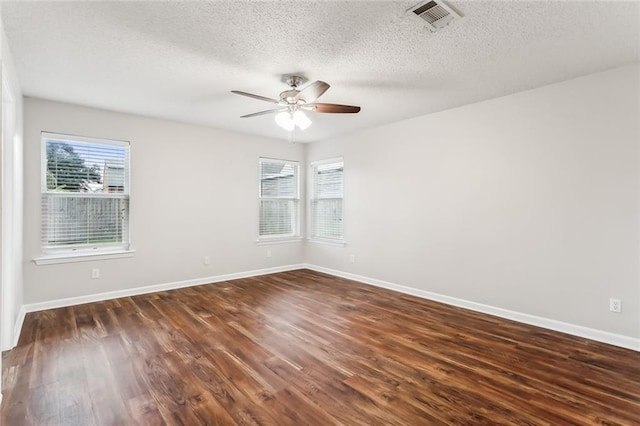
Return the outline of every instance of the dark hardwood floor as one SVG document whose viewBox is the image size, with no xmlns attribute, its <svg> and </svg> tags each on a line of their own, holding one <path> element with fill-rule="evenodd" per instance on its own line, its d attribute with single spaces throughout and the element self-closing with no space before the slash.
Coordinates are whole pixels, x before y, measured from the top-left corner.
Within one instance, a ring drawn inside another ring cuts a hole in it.
<svg viewBox="0 0 640 426">
<path fill-rule="evenodd" d="M 350 425 L 523 424 L 531 425 L 640 424 L 640 355 L 636 352 L 460 309 L 318 273 L 302 270 L 27 314 L 18 347 L 4 354 L 4 399 L 0 412 L 2 425 L 155 425 L 246 424 L 303 425 L 346 424 Z"/>
</svg>

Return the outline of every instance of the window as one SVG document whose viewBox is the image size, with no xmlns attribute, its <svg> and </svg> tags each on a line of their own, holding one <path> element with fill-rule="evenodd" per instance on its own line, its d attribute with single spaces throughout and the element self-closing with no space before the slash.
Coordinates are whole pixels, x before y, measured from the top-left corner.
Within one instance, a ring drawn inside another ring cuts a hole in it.
<svg viewBox="0 0 640 426">
<path fill-rule="evenodd" d="M 44 254 L 80 254 L 88 252 L 111 252 L 129 249 L 129 142 L 114 141 L 47 133 L 42 132 L 42 245 Z"/>
<path fill-rule="evenodd" d="M 259 162 L 260 166 L 260 187 L 259 191 L 260 205 L 259 239 L 264 240 L 282 238 L 299 238 L 299 162 L 261 158 Z"/>
<path fill-rule="evenodd" d="M 334 159 L 311 164 L 312 172 L 311 215 L 311 239 L 334 241 L 342 242 L 343 238 L 343 208 L 344 174 L 343 159 Z"/>
</svg>

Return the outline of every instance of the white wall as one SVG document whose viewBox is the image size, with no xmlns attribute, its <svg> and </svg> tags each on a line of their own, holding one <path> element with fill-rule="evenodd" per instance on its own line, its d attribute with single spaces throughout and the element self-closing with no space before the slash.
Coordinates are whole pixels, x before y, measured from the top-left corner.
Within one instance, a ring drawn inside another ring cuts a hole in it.
<svg viewBox="0 0 640 426">
<path fill-rule="evenodd" d="M 310 244 L 305 248 L 308 263 L 315 265 L 491 306 L 639 339 L 640 335 L 639 244 L 639 179 L 638 168 L 640 73 L 637 64 L 471 105 L 417 118 L 310 145 L 307 151 L 307 161 L 343 156 L 345 164 L 345 248 Z M 622 314 L 609 313 L 609 297 L 622 299 Z M 356 263 L 349 263 L 349 254 L 356 254 Z"/>
<path fill-rule="evenodd" d="M 262 156 L 304 161 L 304 146 L 279 141 L 179 123 L 30 98 L 25 98 L 25 144 L 24 155 L 25 173 L 24 300 L 27 304 L 182 281 L 303 263 L 302 242 L 296 243 L 261 246 L 256 245 L 258 226 L 258 158 Z M 131 258 L 37 266 L 31 260 L 40 255 L 40 131 L 131 141 L 131 225 L 132 247 L 137 253 Z M 91 268 L 100 268 L 100 279 L 90 279 Z M 207 267 L 203 262 L 204 256 L 210 256 L 212 263 Z M 267 258 L 266 249 L 272 250 L 272 257 Z"/>
<path fill-rule="evenodd" d="M 1 314 L 2 321 L 1 332 L 1 348 L 5 350 L 13 347 L 15 329 L 19 310 L 23 302 L 22 259 L 23 223 L 23 196 L 22 187 L 23 183 L 22 136 L 22 95 L 13 60 L 13 56 L 0 22 L 2 105 L 2 121 L 0 155 L 1 208 L 0 233 L 2 243 L 0 251 L 2 293 Z"/>
</svg>

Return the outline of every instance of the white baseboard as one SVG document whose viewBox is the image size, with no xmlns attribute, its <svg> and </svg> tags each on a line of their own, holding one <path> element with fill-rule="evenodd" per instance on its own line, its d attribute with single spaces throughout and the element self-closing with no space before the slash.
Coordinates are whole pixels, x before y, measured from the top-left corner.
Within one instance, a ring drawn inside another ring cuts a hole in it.
<svg viewBox="0 0 640 426">
<path fill-rule="evenodd" d="M 348 279 L 375 286 L 384 288 L 451 305 L 519 322 L 601 342 L 633 350 L 640 351 L 640 339 L 630 337 L 541 317 L 509 310 L 466 300 L 430 292 L 359 275 L 314 265 L 307 263 L 306 268 L 312 270 Z"/>
<path fill-rule="evenodd" d="M 14 348 L 18 341 L 25 317 L 26 313 L 77 305 L 119 298 L 139 295 L 195 286 L 263 275 L 300 269 L 305 268 L 304 264 L 289 265 L 248 271 L 194 279 L 133 288 L 74 297 L 53 300 L 49 301 L 27 304 L 21 306 L 16 323 L 14 333 Z"/>
</svg>

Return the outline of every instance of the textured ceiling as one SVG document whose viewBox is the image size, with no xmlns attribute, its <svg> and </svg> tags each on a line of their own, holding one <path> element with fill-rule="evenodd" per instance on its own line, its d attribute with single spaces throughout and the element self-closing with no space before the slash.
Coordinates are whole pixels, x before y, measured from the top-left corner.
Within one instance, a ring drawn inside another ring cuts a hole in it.
<svg viewBox="0 0 640 426">
<path fill-rule="evenodd" d="M 310 81 L 322 79 L 332 86 L 319 101 L 360 105 L 363 110 L 357 115 L 310 114 L 314 125 L 296 135 L 297 141 L 308 142 L 508 94 L 640 61 L 640 2 L 449 1 L 464 17 L 437 33 L 430 33 L 420 21 L 404 13 L 418 1 L 307 1 L 275 2 L 226 1 L 194 2 L 1 2 L 2 17 L 25 95 L 200 124 L 286 140 L 288 134 L 276 126 L 272 115 L 240 120 L 238 116 L 270 108 L 268 103 L 231 94 L 232 88 L 275 98 L 288 87 L 280 81 L 282 73 L 302 72 Z"/>
</svg>

